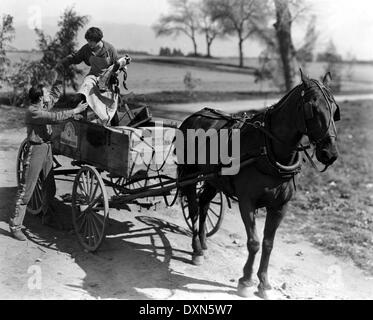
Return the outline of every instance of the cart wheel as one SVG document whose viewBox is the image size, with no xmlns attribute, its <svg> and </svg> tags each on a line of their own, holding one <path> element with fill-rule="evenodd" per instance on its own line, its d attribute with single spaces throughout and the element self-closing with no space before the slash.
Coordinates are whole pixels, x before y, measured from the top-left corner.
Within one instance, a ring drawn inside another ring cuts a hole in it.
<svg viewBox="0 0 373 320">
<path fill-rule="evenodd" d="M 30 200 L 27 206 L 27 213 L 34 215 L 38 215 L 42 210 L 43 201 L 42 198 L 42 180 L 40 175 L 36 184 L 34 191 Z M 24 139 L 21 144 L 18 152 L 16 164 L 17 183 L 18 187 L 23 179 L 26 158 L 29 148 L 29 144 L 27 143 L 27 139 Z"/>
<path fill-rule="evenodd" d="M 222 223 L 224 216 L 226 208 L 226 203 L 222 192 L 218 192 L 214 199 L 210 203 L 207 213 L 206 221 L 205 225 L 206 229 L 206 236 L 209 237 L 215 234 L 219 229 Z M 186 197 L 182 195 L 181 200 L 181 206 L 184 217 L 188 226 L 192 231 L 192 225 L 191 220 L 189 215 L 188 202 Z M 202 185 L 197 183 L 197 198 L 202 191 Z"/>
<path fill-rule="evenodd" d="M 99 173 L 95 168 L 88 166 L 83 166 L 79 171 L 74 180 L 72 195 L 72 212 L 74 229 L 81 245 L 89 251 L 94 252 L 99 248 L 105 236 L 105 225 L 109 210 L 108 198 L 104 183 Z"/>
</svg>

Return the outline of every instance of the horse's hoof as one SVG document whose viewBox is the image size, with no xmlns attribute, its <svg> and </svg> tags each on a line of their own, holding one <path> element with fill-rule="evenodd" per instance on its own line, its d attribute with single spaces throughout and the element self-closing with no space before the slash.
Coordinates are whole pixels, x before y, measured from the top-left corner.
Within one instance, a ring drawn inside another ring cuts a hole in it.
<svg viewBox="0 0 373 320">
<path fill-rule="evenodd" d="M 268 283 L 260 283 L 258 286 L 258 290 L 265 290 L 263 291 L 268 290 L 272 290 L 272 286 Z"/>
<path fill-rule="evenodd" d="M 258 285 L 258 291 L 254 293 L 262 299 L 266 300 L 270 300 L 271 299 L 271 295 L 268 293 L 271 292 L 272 286 L 268 283 L 265 284 L 261 283 Z"/>
<path fill-rule="evenodd" d="M 204 256 L 202 255 L 195 255 L 197 256 L 193 256 L 192 259 L 192 264 L 198 266 L 202 265 L 204 260 Z"/>
<path fill-rule="evenodd" d="M 239 284 L 241 284 L 243 286 L 247 287 L 251 287 L 255 285 L 255 283 L 252 279 L 248 280 L 246 280 L 242 278 L 239 279 Z"/>
<path fill-rule="evenodd" d="M 258 291 L 254 293 L 254 294 L 260 298 L 265 300 L 269 300 L 269 297 L 267 291 L 262 289 L 258 289 Z"/>
<path fill-rule="evenodd" d="M 243 283 L 239 283 L 237 288 L 237 292 L 238 296 L 245 298 L 246 298 L 253 294 L 252 293 L 251 286 L 247 286 L 242 284 Z"/>
</svg>

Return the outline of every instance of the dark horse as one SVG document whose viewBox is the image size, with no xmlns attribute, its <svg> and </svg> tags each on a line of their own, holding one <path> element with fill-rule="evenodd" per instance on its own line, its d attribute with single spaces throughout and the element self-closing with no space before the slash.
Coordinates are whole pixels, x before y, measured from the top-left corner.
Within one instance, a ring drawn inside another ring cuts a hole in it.
<svg viewBox="0 0 373 320">
<path fill-rule="evenodd" d="M 340 118 L 340 111 L 328 86 L 331 79 L 330 74 L 325 75 L 322 83 L 314 79 L 310 79 L 301 72 L 302 83 L 292 90 L 275 105 L 251 117 L 240 119 L 227 116 L 218 111 L 205 109 L 187 118 L 179 128 L 185 137 L 188 129 L 201 129 L 222 128 L 221 123 L 233 124 L 240 128 L 240 168 L 238 174 L 229 176 L 218 174 L 205 181 L 202 193 L 197 197 L 196 184 L 184 186 L 179 190 L 187 197 L 193 232 L 192 244 L 193 252 L 192 264 L 202 265 L 204 250 L 207 250 L 205 224 L 209 204 L 219 190 L 238 201 L 241 215 L 247 235 L 248 258 L 243 270 L 243 277 L 239 279 L 238 294 L 247 297 L 249 293 L 248 287 L 253 286 L 253 263 L 260 244 L 256 229 L 255 214 L 258 208 L 267 208 L 260 266 L 257 275 L 259 279 L 258 293 L 265 298 L 267 290 L 271 289 L 267 273 L 270 256 L 273 246 L 276 231 L 282 220 L 295 190 L 294 175 L 300 171 L 301 160 L 300 153 L 304 148 L 301 142 L 303 137 L 307 135 L 311 144 L 315 146 L 317 160 L 325 165 L 325 170 L 338 158 L 336 142 L 337 137 L 335 124 Z M 178 164 L 178 178 L 212 172 L 214 165 L 208 164 Z M 199 227 L 196 225 L 199 217 Z"/>
</svg>

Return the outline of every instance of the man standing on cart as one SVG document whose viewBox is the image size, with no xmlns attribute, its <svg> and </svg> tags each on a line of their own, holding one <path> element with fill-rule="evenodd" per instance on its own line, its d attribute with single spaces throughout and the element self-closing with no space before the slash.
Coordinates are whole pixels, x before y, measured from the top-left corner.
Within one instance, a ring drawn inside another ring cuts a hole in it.
<svg viewBox="0 0 373 320">
<path fill-rule="evenodd" d="M 84 79 L 79 92 L 82 96 L 78 98 L 85 100 L 98 117 L 100 122 L 105 125 L 119 125 L 116 123 L 111 122 L 116 115 L 118 104 L 118 92 L 110 92 L 109 87 L 110 76 L 115 76 L 117 71 L 123 68 L 130 62 L 129 56 L 119 59 L 116 49 L 109 43 L 103 40 L 103 32 L 98 28 L 92 27 L 87 30 L 85 37 L 87 42 L 79 51 L 66 57 L 57 64 L 57 68 L 65 67 L 71 64 L 79 64 L 82 62 L 91 67 L 89 72 Z"/>
<path fill-rule="evenodd" d="M 29 99 L 31 104 L 28 108 L 25 115 L 25 123 L 27 127 L 27 142 L 29 146 L 26 156 L 24 171 L 18 189 L 16 198 L 15 209 L 11 214 L 9 224 L 11 233 L 14 238 L 24 242 L 26 238 L 22 231 L 23 223 L 28 203 L 31 198 L 40 175 L 42 172 L 43 212 L 43 223 L 48 225 L 48 220 L 51 221 L 52 210 L 50 206 L 56 192 L 55 182 L 52 169 L 53 163 L 51 140 L 51 124 L 59 123 L 68 119 L 81 119 L 83 115 L 78 115 L 87 108 L 87 104 L 82 102 L 75 109 L 52 112 L 51 109 L 60 97 L 62 90 L 62 79 L 58 76 L 50 92 L 42 85 L 33 86 L 29 91 Z"/>
</svg>

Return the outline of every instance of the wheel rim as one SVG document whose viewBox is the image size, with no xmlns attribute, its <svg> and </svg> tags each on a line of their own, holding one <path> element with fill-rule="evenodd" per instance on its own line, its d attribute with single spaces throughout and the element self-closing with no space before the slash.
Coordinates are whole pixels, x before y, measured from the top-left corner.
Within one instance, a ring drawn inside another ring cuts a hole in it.
<svg viewBox="0 0 373 320">
<path fill-rule="evenodd" d="M 216 233 L 219 229 L 222 223 L 224 215 L 225 209 L 225 205 L 224 196 L 222 192 L 218 192 L 214 199 L 210 203 L 207 213 L 206 221 L 205 225 L 206 231 L 206 236 L 209 237 Z M 192 227 L 191 219 L 189 213 L 188 203 L 187 199 L 184 195 L 181 199 L 181 208 L 186 222 L 191 231 Z M 198 198 L 202 190 L 201 186 L 197 186 L 198 190 L 197 191 L 197 196 Z"/>
<path fill-rule="evenodd" d="M 33 215 L 38 215 L 42 210 L 43 205 L 42 188 L 42 180 L 40 175 L 37 182 L 34 190 L 30 200 L 27 206 L 27 212 Z M 24 177 L 25 159 L 27 153 L 29 149 L 29 145 L 26 138 L 21 144 L 18 152 L 16 168 L 17 181 L 17 185 L 19 186 Z"/>
<path fill-rule="evenodd" d="M 26 138 L 21 144 L 18 152 L 16 169 L 17 179 L 17 185 L 19 186 L 23 176 L 24 172 L 24 168 L 25 156 L 28 150 L 28 146 Z"/>
<path fill-rule="evenodd" d="M 38 180 L 31 198 L 30 201 L 27 206 L 27 212 L 34 215 L 38 215 L 42 210 L 43 205 L 42 188 L 42 183 L 41 176 L 39 176 Z"/>
<path fill-rule="evenodd" d="M 83 166 L 80 170 L 75 178 L 73 187 L 72 204 L 73 223 L 75 232 L 81 245 L 87 250 L 92 252 L 97 250 L 102 243 L 105 237 L 105 226 L 109 211 L 108 198 L 103 180 L 95 168 L 87 166 Z"/>
</svg>

